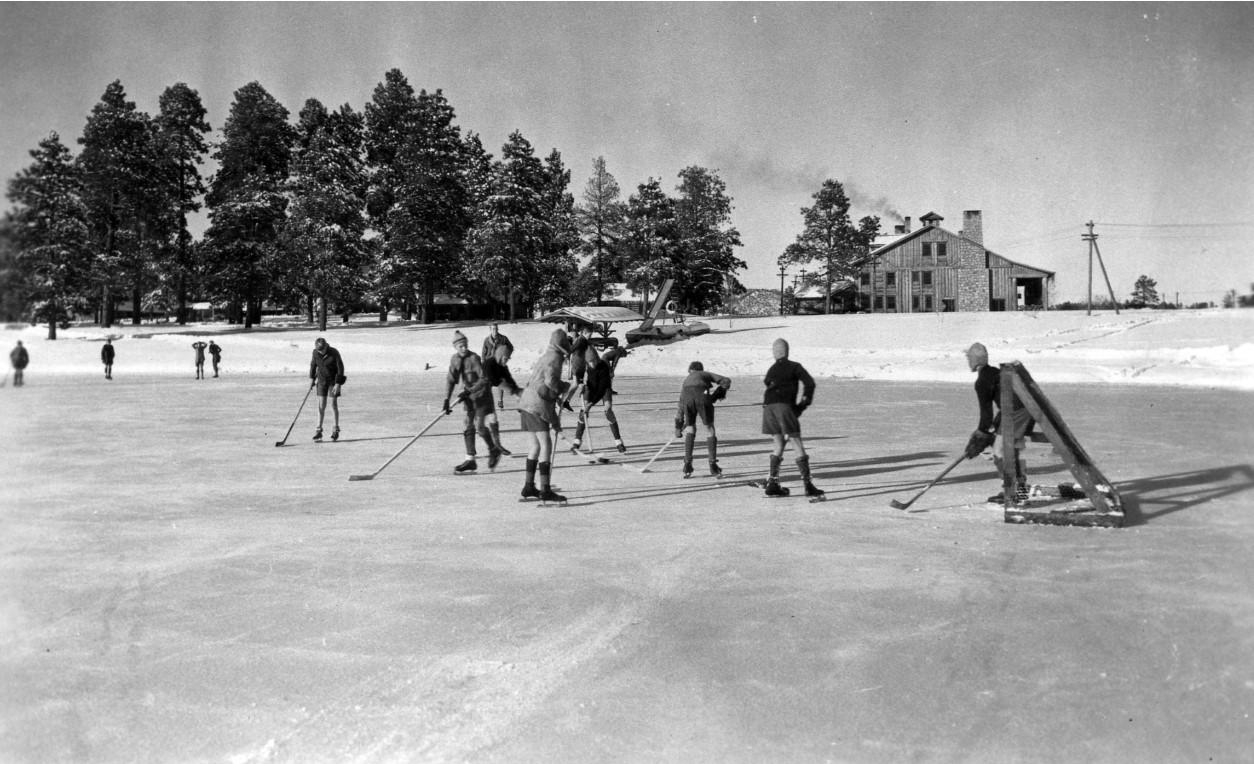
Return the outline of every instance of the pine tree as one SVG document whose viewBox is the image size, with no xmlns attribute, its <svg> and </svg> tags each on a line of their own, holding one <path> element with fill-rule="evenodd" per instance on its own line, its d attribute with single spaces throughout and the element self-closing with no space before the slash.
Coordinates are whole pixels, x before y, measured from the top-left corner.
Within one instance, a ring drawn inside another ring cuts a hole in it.
<svg viewBox="0 0 1254 764">
<path fill-rule="evenodd" d="M 734 255 L 733 248 L 741 245 L 739 233 L 731 224 L 732 199 L 726 194 L 725 183 L 712 171 L 702 167 L 690 166 L 680 171 L 675 213 L 680 243 L 674 251 L 676 259 L 673 269 L 676 280 L 673 295 L 689 312 L 721 307 L 726 292 L 736 287 L 735 273 L 748 265 Z"/>
<path fill-rule="evenodd" d="M 666 195 L 657 179 L 651 178 L 637 187 L 637 192 L 629 197 L 626 205 L 625 237 L 623 241 L 623 264 L 627 287 L 642 293 L 644 303 L 649 304 L 652 285 L 660 285 L 665 279 L 675 277 L 675 254 L 680 247 L 679 232 L 675 215 L 675 201 Z"/>
<path fill-rule="evenodd" d="M 832 287 L 838 281 L 855 277 L 869 253 L 872 242 L 879 231 L 879 218 L 875 216 L 864 216 L 855 227 L 849 215 L 851 203 L 841 184 L 837 180 L 827 179 L 812 197 L 816 203 L 801 210 L 804 226 L 803 230 L 777 260 L 781 267 L 791 264 L 803 265 L 818 264 L 813 280 L 825 285 L 825 312 L 832 313 Z"/>
<path fill-rule="evenodd" d="M 1153 306 L 1157 305 L 1160 300 L 1157 290 L 1156 291 L 1157 282 L 1146 275 L 1141 275 L 1135 282 L 1131 297 L 1133 305 L 1138 307 Z"/>
<path fill-rule="evenodd" d="M 159 98 L 159 113 L 156 119 L 158 148 L 164 175 L 170 187 L 169 196 L 174 207 L 173 212 L 175 224 L 174 241 L 168 243 L 163 272 L 176 299 L 178 324 L 186 323 L 189 292 L 198 269 L 194 258 L 193 238 L 188 229 L 188 214 L 200 210 L 200 198 L 206 190 L 199 168 L 209 150 L 205 136 L 211 129 L 198 93 L 181 81 L 166 89 Z"/>
<path fill-rule="evenodd" d="M 565 167 L 559 152 L 554 148 L 544 161 L 544 184 L 541 191 L 541 201 L 546 224 L 542 231 L 543 239 L 539 247 L 540 258 L 536 264 L 538 278 L 534 296 L 540 310 L 545 311 L 570 301 L 572 283 L 578 271 L 575 251 L 580 241 L 574 198 L 568 191 L 571 174 Z"/>
<path fill-rule="evenodd" d="M 318 302 L 318 330 L 326 331 L 328 304 L 333 298 L 344 305 L 357 299 L 365 287 L 363 273 L 370 251 L 365 242 L 364 194 L 366 186 L 362 148 L 362 118 L 346 105 L 331 115 L 312 100 L 302 112 L 300 145 L 292 164 L 292 173 L 286 184 L 289 200 L 287 208 L 288 217 L 282 237 L 285 256 L 283 270 L 297 275 L 307 286 L 309 294 Z M 307 115 L 321 114 L 323 118 L 305 120 Z"/>
<path fill-rule="evenodd" d="M 89 212 L 84 200 L 84 188 L 81 170 L 55 132 L 29 153 L 35 162 L 10 181 L 7 196 L 16 205 L 9 218 L 9 231 L 17 253 L 18 270 L 36 321 L 47 320 L 49 340 L 57 339 L 57 324 L 69 318 L 73 310 L 83 305 L 82 297 L 90 282 L 91 266 Z"/>
<path fill-rule="evenodd" d="M 278 240 L 283 227 L 287 199 L 283 193 L 296 132 L 288 122 L 289 112 L 256 81 L 236 90 L 230 113 L 224 125 L 222 141 L 213 155 L 219 166 L 211 182 L 206 202 L 210 210 L 210 225 L 205 236 L 206 259 L 217 293 L 231 302 L 231 319 L 242 318 L 245 329 L 259 321 L 261 304 L 266 297 L 278 256 Z"/>
<path fill-rule="evenodd" d="M 620 188 L 614 176 L 607 171 L 605 157 L 599 156 L 593 160 L 593 173 L 586 183 L 582 196 L 582 203 L 576 210 L 581 241 L 580 252 L 588 258 L 588 264 L 595 286 L 595 301 L 599 304 L 603 298 L 608 275 L 615 280 L 621 279 L 621 269 L 615 266 L 613 251 L 623 237 L 624 205 L 620 198 Z"/>
<path fill-rule="evenodd" d="M 130 287 L 134 323 L 140 323 L 144 287 L 154 280 L 155 255 L 170 208 L 165 194 L 169 187 L 162 181 L 155 127 L 148 115 L 137 110 L 134 102 L 128 101 L 121 81 L 114 81 L 108 86 L 99 103 L 94 106 L 79 141 L 83 148 L 78 158 L 82 168 L 92 229 L 100 253 L 96 261 L 95 279 L 101 289 L 101 324 L 112 326 L 114 305 L 113 288 L 125 285 Z"/>
</svg>

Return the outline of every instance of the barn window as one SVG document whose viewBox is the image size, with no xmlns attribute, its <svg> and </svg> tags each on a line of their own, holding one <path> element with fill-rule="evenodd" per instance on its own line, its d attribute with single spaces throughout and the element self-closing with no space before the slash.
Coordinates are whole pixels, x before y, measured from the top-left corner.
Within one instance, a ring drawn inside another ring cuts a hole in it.
<svg viewBox="0 0 1254 764">
<path fill-rule="evenodd" d="M 895 288 L 896 284 L 896 272 L 885 272 L 885 284 L 886 288 Z"/>
<path fill-rule="evenodd" d="M 885 301 L 885 309 L 891 311 L 896 311 L 896 299 L 895 295 L 886 295 L 884 299 Z"/>
<path fill-rule="evenodd" d="M 869 286 L 871 282 L 871 277 L 870 273 L 866 272 L 862 272 L 860 275 L 860 284 L 863 286 Z"/>
</svg>

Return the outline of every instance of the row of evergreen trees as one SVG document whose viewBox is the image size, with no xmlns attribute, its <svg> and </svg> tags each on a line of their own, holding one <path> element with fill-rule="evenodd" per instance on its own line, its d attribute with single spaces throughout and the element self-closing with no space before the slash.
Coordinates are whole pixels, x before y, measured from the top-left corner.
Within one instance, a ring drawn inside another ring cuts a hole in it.
<svg viewBox="0 0 1254 764">
<path fill-rule="evenodd" d="M 415 92 L 399 69 L 388 71 L 361 112 L 347 104 L 333 110 L 310 98 L 292 123 L 288 110 L 255 81 L 237 90 L 219 141 L 211 146 L 206 112 L 196 91 L 181 82 L 164 90 L 155 117 L 137 110 L 118 81 L 111 83 L 87 119 L 76 157 L 54 132 L 30 152 L 34 161 L 7 184 L 12 207 L 0 228 L 0 260 L 6 286 L 0 304 L 7 316 L 48 322 L 52 339 L 58 323 L 88 313 L 110 327 L 118 301 L 175 314 L 183 323 L 191 301 L 208 299 L 228 305 L 228 318 L 249 327 L 259 322 L 263 301 L 305 313 L 325 328 L 327 313 L 368 305 L 431 321 L 434 295 L 445 291 L 492 303 L 511 320 L 537 309 L 598 300 L 609 282 L 625 281 L 637 291 L 674 277 L 673 297 L 689 312 L 718 308 L 730 293 L 743 290 L 734 275 L 747 265 L 733 254 L 741 240 L 731 221 L 732 201 L 716 172 L 694 165 L 681 170 L 674 197 L 651 177 L 626 200 L 600 157 L 578 203 L 569 191 L 570 176 L 557 149 L 541 160 L 519 131 L 510 135 L 498 159 L 486 151 L 477 133 L 462 131 L 443 92 Z M 192 237 L 187 219 L 204 206 L 209 224 L 200 239 Z M 217 168 L 207 182 L 201 171 L 207 156 Z"/>
</svg>

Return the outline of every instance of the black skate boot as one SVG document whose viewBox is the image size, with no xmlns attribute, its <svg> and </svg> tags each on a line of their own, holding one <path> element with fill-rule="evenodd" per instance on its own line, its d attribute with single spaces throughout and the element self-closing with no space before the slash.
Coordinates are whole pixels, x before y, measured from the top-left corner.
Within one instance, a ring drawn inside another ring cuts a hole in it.
<svg viewBox="0 0 1254 764">
<path fill-rule="evenodd" d="M 337 441 L 340 435 L 340 429 L 337 425 L 333 430 L 331 437 L 331 441 Z"/>
<path fill-rule="evenodd" d="M 471 458 L 465 461 L 453 469 L 456 474 L 468 474 L 476 472 L 477 466 L 475 459 Z"/>
<path fill-rule="evenodd" d="M 711 460 L 709 464 L 709 472 L 712 477 L 719 478 L 723 477 L 723 472 L 718 464 L 717 460 Z"/>
<path fill-rule="evenodd" d="M 527 501 L 541 498 L 541 493 L 533 482 L 529 482 L 524 485 L 521 494 L 521 501 Z"/>
<path fill-rule="evenodd" d="M 683 478 L 687 479 L 692 477 L 693 473 L 693 466 L 691 461 L 684 461 L 682 470 Z"/>
<path fill-rule="evenodd" d="M 770 479 L 767 483 L 764 493 L 766 497 L 785 497 L 790 494 L 790 490 L 786 487 L 780 485 L 777 479 Z"/>
<path fill-rule="evenodd" d="M 320 426 L 319 428 L 317 428 L 313 438 L 314 441 L 321 441 L 323 438 L 323 430 Z"/>
<path fill-rule="evenodd" d="M 825 498 L 825 492 L 817 487 L 808 479 L 804 481 L 805 493 L 807 497 L 819 499 Z"/>
<path fill-rule="evenodd" d="M 627 449 L 625 445 L 621 439 L 615 441 L 615 445 L 618 452 L 622 454 L 627 453 Z"/>
<path fill-rule="evenodd" d="M 567 498 L 564 496 L 553 491 L 551 487 L 540 490 L 539 500 L 544 503 L 556 503 L 563 504 L 567 503 Z"/>
<path fill-rule="evenodd" d="M 488 466 L 489 470 L 494 470 L 498 465 L 502 455 L 502 450 L 494 448 L 489 451 Z"/>
</svg>

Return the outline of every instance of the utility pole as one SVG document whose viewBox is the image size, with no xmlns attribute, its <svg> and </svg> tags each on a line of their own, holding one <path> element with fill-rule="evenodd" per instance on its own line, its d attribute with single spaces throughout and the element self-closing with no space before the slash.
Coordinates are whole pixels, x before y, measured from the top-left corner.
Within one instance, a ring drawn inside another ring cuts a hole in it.
<svg viewBox="0 0 1254 764">
<path fill-rule="evenodd" d="M 1088 298 L 1087 315 L 1091 315 L 1092 306 L 1093 257 L 1095 253 L 1103 275 L 1116 315 L 1119 314 L 1118 302 L 1115 296 L 1096 241 L 1098 235 L 1093 232 L 1095 224 L 1091 219 L 1086 225 L 1089 231 L 1087 235 L 1082 235 L 1082 239 L 1089 242 Z"/>
<path fill-rule="evenodd" d="M 786 268 L 784 264 L 781 264 L 779 272 L 780 280 L 780 292 L 779 315 L 784 315 L 784 281 L 786 273 Z"/>
</svg>

